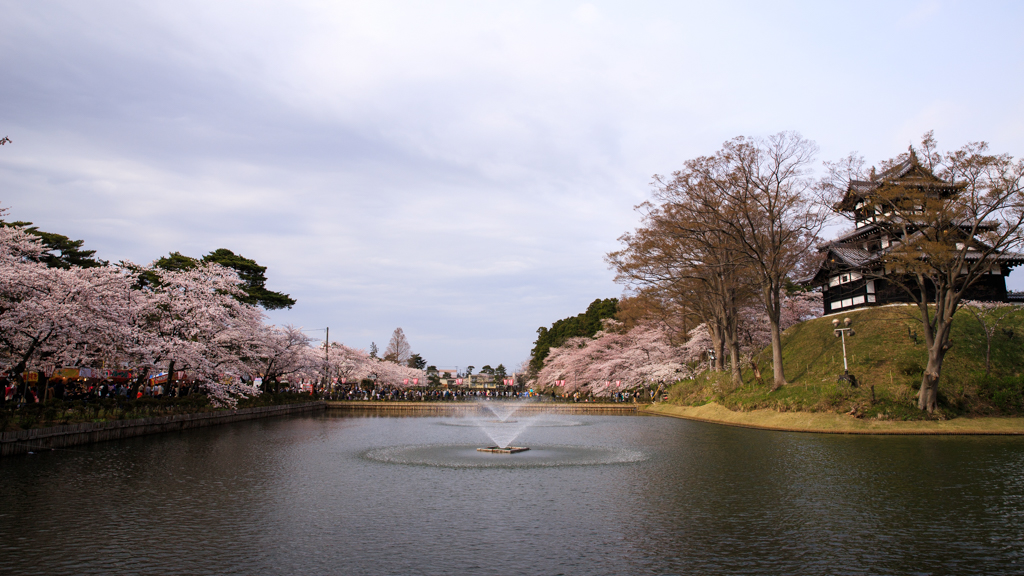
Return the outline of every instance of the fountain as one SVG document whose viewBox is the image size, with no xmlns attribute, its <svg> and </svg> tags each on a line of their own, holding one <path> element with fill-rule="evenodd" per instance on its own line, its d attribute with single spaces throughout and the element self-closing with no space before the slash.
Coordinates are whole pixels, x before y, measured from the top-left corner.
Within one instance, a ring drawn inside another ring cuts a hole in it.
<svg viewBox="0 0 1024 576">
<path fill-rule="evenodd" d="M 579 429 L 591 424 L 581 419 L 552 418 L 544 409 L 518 412 L 526 402 L 491 401 L 477 403 L 474 416 L 443 419 L 434 423 L 446 427 L 472 427 L 483 431 L 491 441 L 487 447 L 462 442 L 465 434 L 443 433 L 447 438 L 441 442 L 382 446 L 368 450 L 361 455 L 369 460 L 393 464 L 455 468 L 494 468 L 521 469 L 545 467 L 603 465 L 637 462 L 647 458 L 642 452 L 611 445 L 581 445 L 576 442 L 591 435 Z M 547 434 L 542 445 L 530 447 L 512 444 L 528 429 L 562 429 Z M 572 444 L 552 443 L 553 439 L 570 440 Z"/>
<path fill-rule="evenodd" d="M 522 406 L 523 402 L 483 402 L 478 405 L 485 407 L 495 416 L 496 420 L 478 420 L 478 425 L 491 439 L 495 445 L 476 449 L 480 452 L 499 454 L 514 454 L 528 451 L 529 447 L 511 446 L 512 442 L 528 427 L 534 422 L 534 417 L 518 420 L 509 420 Z"/>
<path fill-rule="evenodd" d="M 509 446 L 504 448 L 497 446 L 493 446 L 484 448 L 482 447 L 475 450 L 482 452 L 504 454 L 513 454 L 528 451 L 530 447 L 517 447 Z"/>
</svg>

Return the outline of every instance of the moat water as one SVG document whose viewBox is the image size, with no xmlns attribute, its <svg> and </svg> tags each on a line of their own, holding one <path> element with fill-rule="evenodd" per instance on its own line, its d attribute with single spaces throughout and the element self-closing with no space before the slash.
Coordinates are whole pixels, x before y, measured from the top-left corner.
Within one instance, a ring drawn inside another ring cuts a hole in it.
<svg viewBox="0 0 1024 576">
<path fill-rule="evenodd" d="M 515 439 L 532 450 L 510 456 L 476 452 L 489 438 L 456 417 L 359 417 L 328 414 L 252 421 L 180 433 L 151 436 L 0 460 L 0 574 L 485 574 L 1023 574 L 1024 565 L 1024 437 L 859 437 L 763 432 L 666 418 L 562 415 L 539 419 Z"/>
</svg>

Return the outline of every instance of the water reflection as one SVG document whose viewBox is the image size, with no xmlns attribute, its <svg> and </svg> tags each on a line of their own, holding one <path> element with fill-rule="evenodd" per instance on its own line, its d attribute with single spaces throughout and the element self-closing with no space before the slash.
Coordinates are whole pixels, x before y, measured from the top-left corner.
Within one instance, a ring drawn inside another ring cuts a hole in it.
<svg viewBox="0 0 1024 576">
<path fill-rule="evenodd" d="M 314 574 L 558 574 L 1019 574 L 1024 540 L 1024 440 L 1013 438 L 940 437 L 854 437 L 769 433 L 661 418 L 572 416 L 573 426 L 531 426 L 516 440 L 531 446 L 568 447 L 581 453 L 633 454 L 639 457 L 607 464 L 491 467 L 410 466 L 364 457 L 372 451 L 442 454 L 453 447 L 467 448 L 487 439 L 481 431 L 443 419 L 325 416 L 265 420 L 0 460 L 0 573 L 5 574 Z"/>
</svg>

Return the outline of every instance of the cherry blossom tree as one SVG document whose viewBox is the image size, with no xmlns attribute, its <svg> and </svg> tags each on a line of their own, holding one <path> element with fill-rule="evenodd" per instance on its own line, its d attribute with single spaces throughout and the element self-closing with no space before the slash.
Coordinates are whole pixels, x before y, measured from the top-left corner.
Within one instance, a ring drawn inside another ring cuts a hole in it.
<svg viewBox="0 0 1024 576">
<path fill-rule="evenodd" d="M 126 339 L 128 331 L 123 322 L 125 298 L 133 278 L 120 270 L 106 267 L 92 268 L 49 268 L 33 259 L 43 248 L 38 240 L 16 228 L 0 227 L 0 345 L 8 368 L 18 377 L 33 363 L 44 362 L 53 365 L 80 365 L 114 355 Z"/>
<path fill-rule="evenodd" d="M 662 328 L 648 324 L 641 324 L 625 333 L 601 331 L 592 338 L 580 337 L 568 339 L 561 347 L 552 348 L 543 368 L 538 374 L 537 385 L 547 388 L 555 386 L 555 382 L 563 380 L 567 383 L 562 389 L 566 392 L 585 391 L 597 396 L 606 396 L 622 390 L 633 389 L 652 384 L 666 384 L 691 375 L 680 348 L 673 346 Z M 623 383 L 620 388 L 615 382 Z"/>
<path fill-rule="evenodd" d="M 259 355 L 259 333 L 263 317 L 260 311 L 233 298 L 239 291 L 237 273 L 218 264 L 203 264 L 187 270 L 163 270 L 152 267 L 145 270 L 158 277 L 159 281 L 136 291 L 132 296 L 133 308 L 129 318 L 137 330 L 138 340 L 130 351 L 132 365 L 141 370 L 139 383 L 147 372 L 161 369 L 166 362 L 168 374 L 177 368 L 182 368 L 210 382 L 218 382 L 223 373 L 250 373 L 254 366 L 245 360 L 254 361 Z M 125 268 L 134 268 L 126 263 Z"/>
<path fill-rule="evenodd" d="M 285 377 L 308 369 L 313 359 L 314 352 L 310 346 L 312 339 L 299 328 L 288 324 L 285 328 L 273 327 L 264 327 L 260 334 L 259 351 L 253 363 L 254 372 L 263 378 L 263 389 L 268 391 L 272 383 L 276 390 L 281 380 Z"/>
<path fill-rule="evenodd" d="M 358 379 L 370 378 L 381 384 L 401 387 L 417 381 L 426 383 L 426 372 L 396 362 L 377 359 L 363 351 L 335 344 L 328 349 L 314 347 L 301 330 L 292 326 L 281 328 L 266 325 L 263 313 L 241 297 L 241 282 L 236 271 L 216 263 L 193 261 L 187 266 L 139 266 L 129 262 L 85 268 L 78 266 L 48 267 L 39 259 L 46 249 L 39 238 L 16 227 L 0 226 L 0 366 L 20 376 L 30 367 L 103 365 L 131 369 L 137 373 L 136 387 L 153 373 L 164 371 L 173 376 L 176 370 L 186 370 L 192 379 L 200 382 L 214 405 L 235 406 L 238 400 L 262 392 L 252 381 L 262 374 L 269 384 L 288 376 L 312 379 L 339 377 Z M 393 338 L 395 359 L 408 358 L 409 346 L 400 328 Z M 0 218 L 8 211 L 0 208 Z"/>
<path fill-rule="evenodd" d="M 666 385 L 678 380 L 692 377 L 709 367 L 707 352 L 714 350 L 716 342 L 706 324 L 701 324 L 690 331 L 688 340 L 682 346 L 674 346 L 664 327 L 654 323 L 641 323 L 624 333 L 616 321 L 605 321 L 605 330 L 599 332 L 592 338 L 581 337 L 568 339 L 561 347 L 552 348 L 534 384 L 544 388 L 554 387 L 556 382 L 565 381 L 565 386 L 558 388 L 567 392 L 581 391 L 597 396 L 606 396 L 619 391 L 653 385 Z M 744 354 L 748 361 L 751 354 L 771 345 L 771 326 L 766 314 L 761 307 L 743 308 L 739 332 L 745 340 Z M 782 298 L 781 329 L 820 315 L 821 308 L 820 293 L 797 293 Z"/>
</svg>

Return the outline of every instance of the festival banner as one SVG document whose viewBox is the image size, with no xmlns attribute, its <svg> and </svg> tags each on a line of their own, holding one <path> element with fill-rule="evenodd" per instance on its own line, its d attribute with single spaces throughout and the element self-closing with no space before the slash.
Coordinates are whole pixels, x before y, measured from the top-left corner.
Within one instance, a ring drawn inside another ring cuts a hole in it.
<svg viewBox="0 0 1024 576">
<path fill-rule="evenodd" d="M 132 374 L 130 370 L 115 370 L 110 369 L 102 371 L 102 377 L 106 378 L 117 379 L 123 379 L 127 380 L 132 378 Z"/>
<path fill-rule="evenodd" d="M 62 368 L 54 371 L 53 373 L 53 377 L 60 378 L 66 378 L 70 379 L 79 377 L 79 368 Z"/>
</svg>

